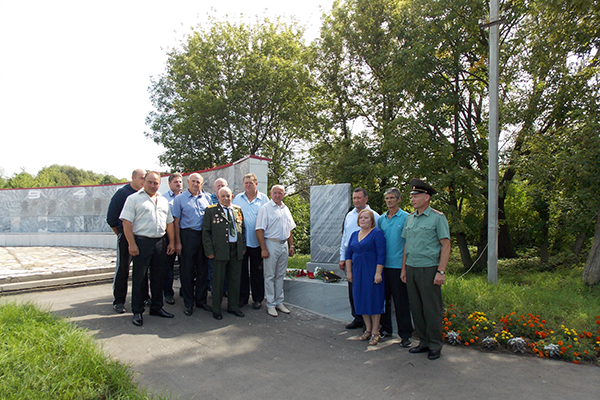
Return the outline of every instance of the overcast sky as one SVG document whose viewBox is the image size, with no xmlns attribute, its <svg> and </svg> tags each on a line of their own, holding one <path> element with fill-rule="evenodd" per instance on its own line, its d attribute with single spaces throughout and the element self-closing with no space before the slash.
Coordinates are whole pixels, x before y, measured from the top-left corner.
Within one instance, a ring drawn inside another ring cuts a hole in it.
<svg viewBox="0 0 600 400">
<path fill-rule="evenodd" d="M 318 35 L 322 10 L 329 11 L 333 0 L 288 1 L 284 0 L 230 0 L 208 1 L 174 0 L 166 1 L 144 0 L 107 0 L 103 1 L 81 0 L 0 0 L 0 173 L 8 178 L 23 169 L 34 175 L 42 168 L 53 164 L 68 165 L 95 172 L 112 174 L 119 178 L 129 178 L 132 170 L 138 168 L 167 170 L 157 162 L 162 149 L 144 136 L 146 116 L 151 109 L 148 91 L 151 76 L 155 77 L 164 72 L 167 48 L 176 46 L 193 25 L 206 24 L 206 15 L 212 7 L 221 20 L 227 15 L 237 22 L 240 13 L 252 18 L 257 15 L 293 17 L 309 28 L 307 36 L 310 40 Z"/>
</svg>

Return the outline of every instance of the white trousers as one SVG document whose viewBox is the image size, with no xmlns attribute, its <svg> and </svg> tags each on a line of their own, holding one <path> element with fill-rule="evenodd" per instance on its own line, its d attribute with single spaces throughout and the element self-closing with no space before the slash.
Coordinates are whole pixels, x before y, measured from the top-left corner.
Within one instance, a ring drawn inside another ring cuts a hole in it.
<svg viewBox="0 0 600 400">
<path fill-rule="evenodd" d="M 264 285 L 265 289 L 265 295 L 267 307 L 275 307 L 283 303 L 284 299 L 284 293 L 283 286 L 288 264 L 288 246 L 287 242 L 281 243 L 265 239 L 266 246 L 269 253 L 269 257 L 263 260 Z"/>
</svg>

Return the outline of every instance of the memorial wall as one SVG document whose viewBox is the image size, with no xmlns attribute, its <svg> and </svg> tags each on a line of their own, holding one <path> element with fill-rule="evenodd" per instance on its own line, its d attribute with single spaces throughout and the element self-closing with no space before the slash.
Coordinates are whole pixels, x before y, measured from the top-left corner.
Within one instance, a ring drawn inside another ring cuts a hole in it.
<svg viewBox="0 0 600 400">
<path fill-rule="evenodd" d="M 0 246 L 60 246 L 114 248 L 116 243 L 114 234 L 106 222 L 106 213 L 112 196 L 123 184 L 50 188 L 7 189 L 0 190 Z M 204 190 L 212 194 L 214 180 L 220 177 L 226 178 L 234 194 L 243 192 L 243 176 L 248 173 L 254 173 L 258 178 L 260 191 L 267 193 L 268 159 L 254 156 L 247 156 L 233 163 L 199 172 L 205 180 Z M 162 193 L 168 190 L 168 175 L 162 177 L 159 192 Z M 187 173 L 184 177 L 184 189 L 187 187 Z"/>
</svg>

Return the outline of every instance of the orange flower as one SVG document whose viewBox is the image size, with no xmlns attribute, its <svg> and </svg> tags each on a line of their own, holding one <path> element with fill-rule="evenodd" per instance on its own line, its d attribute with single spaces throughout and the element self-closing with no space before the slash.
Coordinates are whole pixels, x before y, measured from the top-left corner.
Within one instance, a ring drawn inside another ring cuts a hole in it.
<svg viewBox="0 0 600 400">
<path fill-rule="evenodd" d="M 469 342 L 465 342 L 464 344 L 465 346 L 469 346 Z"/>
<path fill-rule="evenodd" d="M 562 340 L 560 340 L 556 343 L 560 346 L 562 346 L 564 344 Z"/>
<path fill-rule="evenodd" d="M 474 339 L 470 339 L 470 343 L 474 343 L 476 341 Z"/>
<path fill-rule="evenodd" d="M 580 364 L 580 361 L 576 360 L 574 360 L 573 363 L 576 364 Z"/>
<path fill-rule="evenodd" d="M 450 327 L 446 326 L 445 325 L 444 330 L 448 331 L 450 329 L 448 328 Z"/>
</svg>

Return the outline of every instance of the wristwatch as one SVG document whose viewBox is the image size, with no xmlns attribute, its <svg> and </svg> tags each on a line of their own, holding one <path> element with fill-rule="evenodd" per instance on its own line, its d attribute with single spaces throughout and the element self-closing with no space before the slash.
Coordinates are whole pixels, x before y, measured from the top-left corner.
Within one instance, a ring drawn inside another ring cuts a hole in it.
<svg viewBox="0 0 600 400">
<path fill-rule="evenodd" d="M 437 270 L 437 274 L 438 273 L 442 275 L 445 275 L 445 271 L 443 271 Z"/>
</svg>

